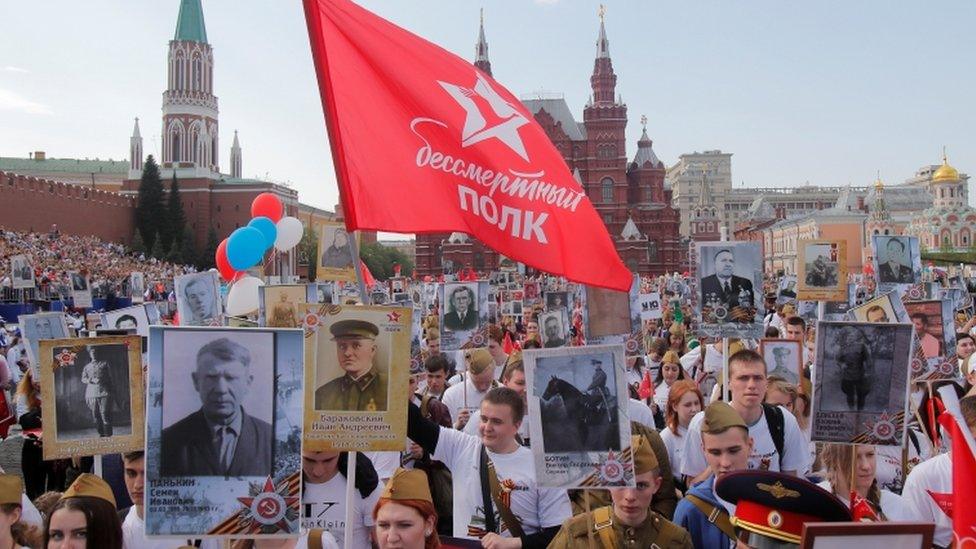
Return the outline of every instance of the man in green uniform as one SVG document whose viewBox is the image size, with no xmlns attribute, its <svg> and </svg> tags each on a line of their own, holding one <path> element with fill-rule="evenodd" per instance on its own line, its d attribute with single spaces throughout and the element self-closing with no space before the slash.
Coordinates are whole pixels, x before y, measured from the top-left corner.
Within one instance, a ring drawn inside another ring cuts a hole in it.
<svg viewBox="0 0 976 549">
<path fill-rule="evenodd" d="M 345 373 L 340 377 L 332 380 L 316 389 L 314 402 L 316 410 L 355 411 L 387 411 L 387 372 L 381 372 L 374 363 L 376 352 L 376 341 L 379 331 L 377 326 L 369 322 L 361 320 L 345 320 L 334 323 L 329 329 L 336 344 L 338 363 Z"/>
<path fill-rule="evenodd" d="M 549 546 L 550 549 L 567 549 L 597 547 L 605 549 L 628 548 L 692 548 L 691 538 L 687 532 L 650 509 L 652 499 L 661 482 L 658 462 L 646 438 L 642 436 L 634 436 L 632 440 L 636 487 L 611 489 L 612 506 L 598 508 L 589 513 L 584 513 L 567 520 Z"/>
</svg>

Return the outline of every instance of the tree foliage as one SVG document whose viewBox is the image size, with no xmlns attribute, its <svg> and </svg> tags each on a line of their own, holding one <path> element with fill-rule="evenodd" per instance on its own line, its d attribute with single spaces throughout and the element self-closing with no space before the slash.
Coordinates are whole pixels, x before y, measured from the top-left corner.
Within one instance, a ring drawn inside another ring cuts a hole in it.
<svg viewBox="0 0 976 549">
<path fill-rule="evenodd" d="M 171 184 L 164 216 L 164 222 L 161 228 L 160 237 L 162 239 L 164 248 L 168 249 L 174 245 L 181 246 L 186 222 L 186 218 L 182 203 L 178 178 L 174 172 Z M 195 263 L 196 259 L 194 256 L 192 263 Z"/>
<path fill-rule="evenodd" d="M 360 251 L 361 258 L 366 264 L 373 276 L 378 280 L 384 280 L 394 276 L 394 265 L 399 264 L 403 275 L 408 275 L 412 272 L 414 267 L 413 262 L 406 254 L 396 248 L 388 247 L 378 243 L 371 243 L 361 246 Z"/>
<path fill-rule="evenodd" d="M 159 167 L 153 156 L 149 155 L 145 162 L 138 192 L 138 202 L 136 212 L 136 226 L 146 249 L 151 251 L 155 256 L 158 249 L 161 255 L 166 253 L 166 248 L 156 245 L 158 236 L 164 225 L 165 221 L 163 207 L 163 187 L 161 181 Z"/>
<path fill-rule="evenodd" d="M 216 230 L 212 224 L 209 228 L 207 236 L 207 241 L 205 247 L 196 263 L 200 269 L 209 269 L 215 267 L 215 257 L 217 248 L 219 244 Z"/>
</svg>

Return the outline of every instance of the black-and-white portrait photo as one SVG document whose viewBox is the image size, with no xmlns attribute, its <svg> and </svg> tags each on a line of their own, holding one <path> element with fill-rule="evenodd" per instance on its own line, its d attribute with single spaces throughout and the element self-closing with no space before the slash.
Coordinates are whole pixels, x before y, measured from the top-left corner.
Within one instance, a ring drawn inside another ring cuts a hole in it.
<svg viewBox="0 0 976 549">
<path fill-rule="evenodd" d="M 541 397 L 541 416 L 543 443 L 547 452 L 596 451 L 619 450 L 618 395 L 615 390 L 617 373 L 614 367 L 614 355 L 608 352 L 567 356 L 537 357 L 535 364 L 534 392 Z"/>
<path fill-rule="evenodd" d="M 186 326 L 207 326 L 219 323 L 222 310 L 222 304 L 220 296 L 219 275 L 212 271 L 179 276 L 175 278 L 175 290 L 177 302 L 177 310 L 180 316 L 180 324 Z"/>
<path fill-rule="evenodd" d="M 713 337 L 739 337 L 760 336 L 762 332 L 763 304 L 757 292 L 762 284 L 762 256 L 757 242 L 696 242 L 697 254 L 696 276 L 699 288 L 696 312 L 701 320 L 702 332 Z"/>
<path fill-rule="evenodd" d="M 544 348 L 551 348 L 562 347 L 566 345 L 569 339 L 569 326 L 568 315 L 565 310 L 557 310 L 543 313 L 539 315 L 538 320 L 542 342 Z"/>
<path fill-rule="evenodd" d="M 834 288 L 838 283 L 839 275 L 838 262 L 839 264 L 838 249 L 837 244 L 817 243 L 805 244 L 804 280 L 807 286 L 815 288 Z"/>
<path fill-rule="evenodd" d="M 545 293 L 545 306 L 547 311 L 567 310 L 568 296 L 568 292 L 564 291 L 550 291 Z"/>
<path fill-rule="evenodd" d="M 904 236 L 895 236 L 873 235 L 872 242 L 874 247 L 876 275 L 880 284 L 911 284 L 917 282 L 921 271 L 921 262 L 918 239 L 914 237 Z"/>
<path fill-rule="evenodd" d="M 478 296 L 478 283 L 446 283 L 444 287 L 446 302 L 442 304 L 444 308 L 442 331 L 471 331 L 477 329 L 480 324 L 478 307 L 479 303 Z"/>
<path fill-rule="evenodd" d="M 862 322 L 883 323 L 891 323 L 908 322 L 908 315 L 904 305 L 899 295 L 894 292 L 889 292 L 868 301 L 850 310 L 849 315 L 854 319 Z"/>
<path fill-rule="evenodd" d="M 23 337 L 28 342 L 27 349 L 28 357 L 34 369 L 34 374 L 38 374 L 37 366 L 40 362 L 39 341 L 49 339 L 57 339 L 70 337 L 64 313 L 56 312 L 48 313 L 39 313 L 28 315 L 19 315 L 18 320 Z"/>
<path fill-rule="evenodd" d="M 863 442 L 881 444 L 898 444 L 902 436 L 895 436 L 896 423 L 895 416 L 906 409 L 911 355 L 913 348 L 913 328 L 911 324 L 892 324 L 837 322 L 821 322 L 818 326 L 813 414 L 814 418 L 813 440 L 844 442 L 851 442 L 864 431 L 872 432 L 873 442 Z"/>
<path fill-rule="evenodd" d="M 129 307 L 115 310 L 104 313 L 103 326 L 111 329 L 126 330 L 131 330 L 140 336 L 147 337 L 150 323 L 145 308 L 142 304 Z"/>
<path fill-rule="evenodd" d="M 797 296 L 797 278 L 793 275 L 788 275 L 781 278 L 778 285 L 777 303 L 781 304 L 795 301 Z"/>
<path fill-rule="evenodd" d="M 166 476 L 268 476 L 272 469 L 275 350 L 273 333 L 253 330 L 176 330 L 166 330 L 163 351 L 163 379 L 161 457 L 161 475 Z"/>
<path fill-rule="evenodd" d="M 16 289 L 27 288 L 31 288 L 35 287 L 35 282 L 33 269 L 26 255 L 15 255 L 10 258 L 11 273 L 11 281 L 12 287 Z"/>
<path fill-rule="evenodd" d="M 763 357 L 766 364 L 767 376 L 776 376 L 798 387 L 801 377 L 803 356 L 802 351 L 802 342 L 796 340 L 776 339 L 763 339 L 760 343 Z"/>
<path fill-rule="evenodd" d="M 346 269 L 353 267 L 353 259 L 352 252 L 349 241 L 349 236 L 344 227 L 338 227 L 331 228 L 327 228 L 323 240 L 327 245 L 322 252 L 320 265 L 327 268 Z"/>
<path fill-rule="evenodd" d="M 142 302 L 146 290 L 144 274 L 141 272 L 131 272 L 129 279 L 130 295 L 134 302 Z"/>
<path fill-rule="evenodd" d="M 312 304 L 333 304 L 334 288 L 334 284 L 330 282 L 321 282 L 319 283 L 309 283 L 306 287 L 306 302 Z"/>
<path fill-rule="evenodd" d="M 59 440 L 69 440 L 131 434 L 132 430 L 128 350 L 124 344 L 99 344 L 97 339 L 89 339 L 92 343 L 82 346 L 54 347 L 54 392 L 57 408 L 57 436 Z"/>
</svg>

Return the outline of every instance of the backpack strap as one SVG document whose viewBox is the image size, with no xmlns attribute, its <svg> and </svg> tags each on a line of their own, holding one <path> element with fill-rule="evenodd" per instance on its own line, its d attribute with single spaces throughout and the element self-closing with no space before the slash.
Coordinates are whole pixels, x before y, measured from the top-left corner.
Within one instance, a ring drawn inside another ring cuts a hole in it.
<svg viewBox="0 0 976 549">
<path fill-rule="evenodd" d="M 609 505 L 593 510 L 594 528 L 600 539 L 602 547 L 609 548 L 614 548 L 618 547 L 615 530 L 613 528 L 613 520 L 612 509 Z"/>
<path fill-rule="evenodd" d="M 481 448 L 483 460 L 487 465 L 487 477 L 491 498 L 500 514 L 502 521 L 507 528 L 512 537 L 516 538 L 524 536 L 524 532 L 521 524 L 512 512 L 507 501 L 503 498 L 502 489 L 495 470 L 494 465 L 488 458 L 484 444 Z"/>
<path fill-rule="evenodd" d="M 771 437 L 778 455 L 780 470 L 782 470 L 782 466 L 785 438 L 785 419 L 782 411 L 779 406 L 774 406 L 763 403 L 763 410 Z"/>
<path fill-rule="evenodd" d="M 497 532 L 497 526 L 495 522 L 494 509 L 492 505 L 492 501 L 489 474 L 489 459 L 484 445 L 481 445 L 480 450 L 479 466 L 481 493 L 482 497 L 482 506 L 484 511 L 485 525 L 485 532 Z"/>
<path fill-rule="evenodd" d="M 313 528 L 308 531 L 307 541 L 307 545 L 308 549 L 323 549 L 323 545 L 321 540 L 324 530 L 319 528 Z"/>
<path fill-rule="evenodd" d="M 725 535 L 734 540 L 737 539 L 733 525 L 731 523 L 729 515 L 723 508 L 714 505 L 699 497 L 692 494 L 688 494 L 684 497 L 689 501 L 700 511 L 706 516 L 707 520 L 721 530 Z"/>
</svg>

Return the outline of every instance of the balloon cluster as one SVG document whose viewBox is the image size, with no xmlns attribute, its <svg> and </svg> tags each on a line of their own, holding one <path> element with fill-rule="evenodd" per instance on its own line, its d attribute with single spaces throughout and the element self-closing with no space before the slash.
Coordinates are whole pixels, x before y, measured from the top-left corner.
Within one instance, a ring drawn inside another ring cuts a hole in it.
<svg viewBox="0 0 976 549">
<path fill-rule="evenodd" d="M 250 313 L 258 308 L 257 288 L 264 284 L 260 279 L 247 275 L 244 271 L 260 263 L 268 251 L 273 248 L 280 252 L 285 252 L 295 247 L 301 241 L 304 229 L 298 218 L 284 216 L 284 208 L 279 198 L 272 193 L 261 193 L 252 201 L 251 208 L 252 218 L 247 226 L 238 228 L 218 245 L 215 256 L 215 263 L 222 277 L 233 284 L 228 295 L 227 312 L 236 316 Z"/>
</svg>

